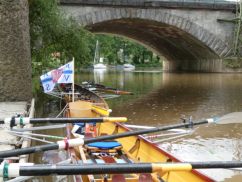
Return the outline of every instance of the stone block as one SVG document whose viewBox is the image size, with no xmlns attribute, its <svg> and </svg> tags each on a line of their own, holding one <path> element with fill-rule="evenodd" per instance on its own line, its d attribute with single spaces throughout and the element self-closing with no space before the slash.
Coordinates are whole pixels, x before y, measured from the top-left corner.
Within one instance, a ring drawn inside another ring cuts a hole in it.
<svg viewBox="0 0 242 182">
<path fill-rule="evenodd" d="M 146 9 L 142 9 L 141 12 L 141 16 L 140 17 L 141 19 L 145 19 L 146 17 Z"/>
<path fill-rule="evenodd" d="M 137 9 L 131 8 L 130 8 L 129 12 L 130 10 L 130 18 L 137 18 L 137 13 L 138 15 Z"/>
<path fill-rule="evenodd" d="M 115 16 L 113 16 L 117 18 L 115 19 L 120 19 L 122 17 L 121 14 L 121 9 L 115 9 Z"/>
<path fill-rule="evenodd" d="M 126 18 L 127 17 L 125 8 L 123 8 L 120 10 L 121 16 L 122 18 Z"/>
<path fill-rule="evenodd" d="M 93 24 L 97 23 L 97 17 L 96 12 L 92 12 L 91 15 Z"/>
<path fill-rule="evenodd" d="M 228 46 L 227 46 L 221 51 L 220 56 L 222 58 L 223 58 L 229 55 L 230 55 L 231 51 L 231 48 L 230 50 Z"/>
<path fill-rule="evenodd" d="M 110 9 L 109 9 L 105 10 L 106 21 L 107 20 L 112 20 L 113 19 L 112 14 Z"/>
<path fill-rule="evenodd" d="M 141 18 L 142 14 L 142 9 L 138 9 L 136 10 L 137 12 L 137 18 Z"/>
<path fill-rule="evenodd" d="M 176 23 L 176 25 L 175 26 L 179 28 L 181 28 L 183 20 L 183 18 L 182 17 L 178 17 Z"/>
</svg>

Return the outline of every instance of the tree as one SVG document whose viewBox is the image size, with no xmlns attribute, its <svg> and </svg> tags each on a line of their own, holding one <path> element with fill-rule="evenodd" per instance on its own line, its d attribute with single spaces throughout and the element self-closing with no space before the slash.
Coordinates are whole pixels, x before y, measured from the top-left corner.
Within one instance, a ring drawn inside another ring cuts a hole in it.
<svg viewBox="0 0 242 182">
<path fill-rule="evenodd" d="M 90 52 L 90 48 L 88 45 L 89 39 L 91 35 L 81 27 L 72 19 L 67 17 L 62 13 L 58 7 L 57 0 L 29 0 L 29 7 L 30 11 L 29 15 L 30 19 L 31 50 L 33 62 L 41 63 L 42 68 L 51 67 L 55 67 L 60 64 L 63 64 L 66 59 L 73 57 L 75 57 L 76 63 L 78 65 L 82 65 L 87 64 L 91 61 Z M 53 58 L 53 53 L 60 53 L 60 62 L 56 62 Z"/>
<path fill-rule="evenodd" d="M 157 61 L 157 57 L 153 58 L 153 52 L 150 51 L 144 47 L 136 43 L 132 42 L 127 39 L 121 38 L 116 36 L 96 35 L 93 39 L 98 39 L 100 43 L 100 51 L 102 56 L 107 58 L 109 64 L 119 64 L 123 63 L 124 59 L 124 56 L 126 59 L 124 60 L 129 61 L 128 60 L 137 65 L 140 64 L 144 64 L 145 60 L 149 60 L 149 63 L 159 63 L 159 58 Z M 118 51 L 119 53 L 121 49 L 123 54 L 121 59 L 121 61 L 119 56 L 118 55 Z M 145 64 L 149 65 L 148 63 Z"/>
</svg>

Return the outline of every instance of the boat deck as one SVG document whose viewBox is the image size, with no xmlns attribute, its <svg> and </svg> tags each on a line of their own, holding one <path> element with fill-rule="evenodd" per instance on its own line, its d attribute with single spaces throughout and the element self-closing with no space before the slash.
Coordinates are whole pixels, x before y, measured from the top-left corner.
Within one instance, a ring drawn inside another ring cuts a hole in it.
<svg viewBox="0 0 242 182">
<path fill-rule="evenodd" d="M 27 102 L 0 102 L 0 120 L 4 120 L 2 119 L 7 118 L 17 115 L 15 114 L 21 114 L 19 115 L 33 117 L 34 113 L 34 98 L 31 103 L 31 107 L 29 107 L 29 103 Z M 21 146 L 21 148 L 29 147 L 31 143 L 31 140 L 26 138 L 22 138 L 17 136 L 12 135 L 6 131 L 10 129 L 10 124 L 1 124 L 0 127 L 0 137 L 1 135 L 0 144 L 0 151 L 16 149 L 14 148 Z M 28 155 L 22 155 L 18 157 L 16 157 L 6 158 L 11 162 L 15 162 L 24 163 L 28 162 Z M 25 126 L 24 127 L 24 128 L 28 128 L 32 126 L 33 125 L 29 124 Z M 3 181 L 2 177 L 1 179 L 0 177 L 0 182 Z M 15 126 L 18 127 L 20 126 Z"/>
<path fill-rule="evenodd" d="M 0 118 L 2 119 L 11 117 L 17 114 L 25 115 L 27 112 L 27 102 L 0 102 Z M 0 128 L 0 135 L 5 137 L 1 137 L 0 144 L 0 151 L 15 149 L 14 144 L 16 144 L 17 140 L 17 137 L 12 135 L 8 133 L 5 129 L 9 129 L 9 124 L 2 124 Z"/>
</svg>

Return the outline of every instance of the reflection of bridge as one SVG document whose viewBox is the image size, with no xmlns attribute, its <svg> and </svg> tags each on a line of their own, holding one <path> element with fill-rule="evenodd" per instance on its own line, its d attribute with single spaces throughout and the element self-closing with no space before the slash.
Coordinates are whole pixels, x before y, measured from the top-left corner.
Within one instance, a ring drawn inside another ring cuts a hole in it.
<svg viewBox="0 0 242 182">
<path fill-rule="evenodd" d="M 151 49 L 157 53 L 166 57 L 168 61 L 165 64 L 165 68 L 169 70 L 204 71 L 212 71 L 210 72 L 222 71 L 222 63 L 221 59 L 228 55 L 232 46 L 232 41 L 234 25 L 228 22 L 220 23 L 216 19 L 233 19 L 235 16 L 234 12 L 236 4 L 233 2 L 228 2 L 219 0 L 188 0 L 190 1 L 182 0 L 173 1 L 155 0 L 151 1 L 145 0 L 89 0 L 61 0 L 61 5 L 64 10 L 69 16 L 73 16 L 80 24 L 87 27 L 90 31 L 98 33 L 109 33 L 127 37 L 140 43 Z"/>
</svg>

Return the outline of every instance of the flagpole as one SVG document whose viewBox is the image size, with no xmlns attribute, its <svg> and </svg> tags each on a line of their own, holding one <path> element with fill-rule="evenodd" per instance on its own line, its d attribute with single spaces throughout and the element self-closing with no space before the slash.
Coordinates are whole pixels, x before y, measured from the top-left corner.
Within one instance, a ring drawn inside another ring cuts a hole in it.
<svg viewBox="0 0 242 182">
<path fill-rule="evenodd" d="M 72 77 L 73 75 L 72 89 L 72 101 L 73 103 L 75 99 L 74 98 L 75 94 L 74 85 L 74 72 L 75 74 L 74 70 L 75 66 L 74 67 L 75 63 L 75 60 L 73 56 L 73 72 Z"/>
</svg>

